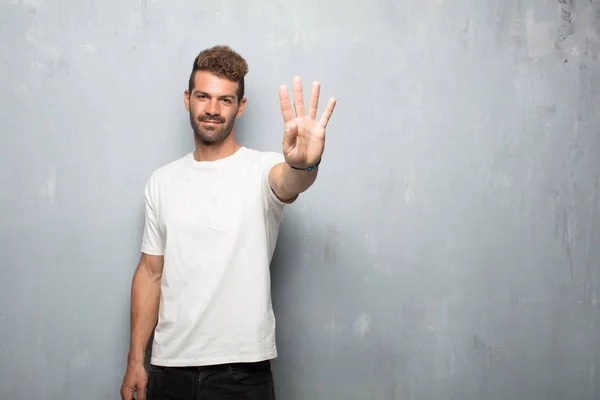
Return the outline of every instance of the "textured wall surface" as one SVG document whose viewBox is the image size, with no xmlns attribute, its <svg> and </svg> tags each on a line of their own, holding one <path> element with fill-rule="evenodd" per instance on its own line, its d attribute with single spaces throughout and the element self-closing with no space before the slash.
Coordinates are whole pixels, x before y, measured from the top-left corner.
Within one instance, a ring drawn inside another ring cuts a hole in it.
<svg viewBox="0 0 600 400">
<path fill-rule="evenodd" d="M 251 69 L 247 84 L 248 105 L 237 135 L 244 145 L 266 150 L 280 150 L 282 128 L 276 88 L 296 75 L 322 82 L 322 97 L 338 97 L 319 180 L 296 204 L 288 208 L 273 266 L 273 295 L 278 324 L 279 357 L 273 365 L 280 400 L 400 399 L 405 400 L 594 400 L 600 398 L 600 7 L 598 0 L 427 0 L 319 1 L 291 2 L 115 0 L 94 1 L 0 0 L 0 399 L 117 399 L 128 347 L 130 281 L 139 256 L 144 185 L 152 170 L 192 150 L 192 135 L 182 99 L 194 56 L 203 48 L 227 42 L 247 58 Z"/>
</svg>

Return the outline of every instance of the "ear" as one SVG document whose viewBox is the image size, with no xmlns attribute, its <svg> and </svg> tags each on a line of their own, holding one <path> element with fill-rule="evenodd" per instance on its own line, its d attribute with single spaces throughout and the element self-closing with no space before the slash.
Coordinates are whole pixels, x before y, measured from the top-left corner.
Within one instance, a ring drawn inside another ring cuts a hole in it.
<svg viewBox="0 0 600 400">
<path fill-rule="evenodd" d="M 239 102 L 238 109 L 236 113 L 236 118 L 237 118 L 241 117 L 245 109 L 246 103 L 247 103 L 247 99 L 246 98 L 242 98 Z"/>
<path fill-rule="evenodd" d="M 185 90 L 184 93 L 184 104 L 187 111 L 190 112 L 190 101 L 189 90 Z"/>
</svg>

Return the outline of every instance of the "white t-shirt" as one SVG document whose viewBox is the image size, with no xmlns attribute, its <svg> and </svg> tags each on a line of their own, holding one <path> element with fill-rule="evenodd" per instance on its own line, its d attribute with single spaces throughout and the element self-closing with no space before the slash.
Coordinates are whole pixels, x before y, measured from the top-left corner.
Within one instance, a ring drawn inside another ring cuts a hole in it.
<svg viewBox="0 0 600 400">
<path fill-rule="evenodd" d="M 146 218 L 141 251 L 150 255 L 164 255 L 164 261 L 158 322 L 153 340 L 151 364 L 165 366 L 195 366 L 239 362 L 252 362 L 275 358 L 277 354 L 275 339 L 275 321 L 271 301 L 270 278 L 270 264 L 275 247 L 284 206 L 273 193 L 267 180 L 271 167 L 285 160 L 281 154 L 270 152 L 262 152 L 243 147 L 229 157 L 212 162 L 197 162 L 191 153 L 153 172 L 145 188 Z"/>
</svg>

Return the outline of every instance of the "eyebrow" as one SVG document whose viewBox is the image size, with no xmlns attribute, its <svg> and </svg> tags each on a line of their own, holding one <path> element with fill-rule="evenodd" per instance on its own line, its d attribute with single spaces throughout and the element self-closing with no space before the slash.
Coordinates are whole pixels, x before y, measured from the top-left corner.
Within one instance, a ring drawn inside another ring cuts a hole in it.
<svg viewBox="0 0 600 400">
<path fill-rule="evenodd" d="M 193 94 L 196 95 L 200 94 L 212 97 L 209 93 L 199 90 L 195 90 Z M 217 96 L 222 99 L 225 98 L 234 99 L 237 97 L 234 95 L 229 94 L 227 95 Z"/>
</svg>

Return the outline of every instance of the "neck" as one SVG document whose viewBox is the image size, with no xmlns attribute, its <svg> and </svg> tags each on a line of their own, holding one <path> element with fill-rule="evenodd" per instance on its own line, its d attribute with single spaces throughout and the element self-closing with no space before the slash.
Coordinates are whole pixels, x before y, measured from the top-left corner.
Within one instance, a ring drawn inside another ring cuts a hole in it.
<svg viewBox="0 0 600 400">
<path fill-rule="evenodd" d="M 196 161 L 214 161 L 231 156 L 242 147 L 235 139 L 232 131 L 226 139 L 218 143 L 209 144 L 203 143 L 197 139 L 195 139 L 195 150 L 193 156 Z"/>
</svg>

